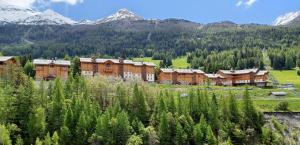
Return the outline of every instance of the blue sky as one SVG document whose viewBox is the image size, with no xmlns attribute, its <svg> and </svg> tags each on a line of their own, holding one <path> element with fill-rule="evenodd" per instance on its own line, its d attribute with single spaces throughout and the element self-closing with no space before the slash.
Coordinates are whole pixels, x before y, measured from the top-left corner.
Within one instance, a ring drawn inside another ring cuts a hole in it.
<svg viewBox="0 0 300 145">
<path fill-rule="evenodd" d="M 165 19 L 166 18 L 180 18 L 202 23 L 207 23 L 219 21 L 228 20 L 241 24 L 242 23 L 249 23 L 272 24 L 275 19 L 279 16 L 291 12 L 300 11 L 300 0 L 0 0 L 1 1 L 6 1 L 10 3 L 15 3 L 19 5 L 23 5 L 30 6 L 35 5 L 35 7 L 44 7 L 41 9 L 45 9 L 49 8 L 54 10 L 65 16 L 67 16 L 75 20 L 87 19 L 94 20 L 105 17 L 114 13 L 121 8 L 126 8 L 143 17 L 148 19 L 153 18 Z M 41 6 L 46 4 L 46 6 Z"/>
</svg>

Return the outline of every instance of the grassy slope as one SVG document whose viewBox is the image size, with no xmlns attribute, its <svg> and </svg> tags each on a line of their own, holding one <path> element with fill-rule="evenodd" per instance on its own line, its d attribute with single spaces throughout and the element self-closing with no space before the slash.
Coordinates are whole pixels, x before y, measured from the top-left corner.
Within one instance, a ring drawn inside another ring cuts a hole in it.
<svg viewBox="0 0 300 145">
<path fill-rule="evenodd" d="M 276 70 L 272 70 L 271 72 L 275 78 L 280 82 L 278 83 L 293 83 L 300 91 L 300 76 L 297 76 L 297 74 L 296 70 L 286 70 L 280 71 Z"/>
<path fill-rule="evenodd" d="M 173 60 L 172 59 L 173 67 L 174 68 L 187 68 L 191 65 L 188 63 L 187 62 L 187 58 L 186 56 L 184 57 L 179 57 Z M 133 61 L 138 61 L 151 62 L 155 63 L 158 67 L 159 65 L 160 60 L 152 60 L 152 58 L 150 57 L 145 57 L 143 58 L 133 58 Z"/>
</svg>

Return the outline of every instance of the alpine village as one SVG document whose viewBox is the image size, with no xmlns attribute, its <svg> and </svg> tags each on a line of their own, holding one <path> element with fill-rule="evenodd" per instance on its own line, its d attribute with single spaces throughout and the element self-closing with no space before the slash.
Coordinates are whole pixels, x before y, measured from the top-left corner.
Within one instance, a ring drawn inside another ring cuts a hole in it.
<svg viewBox="0 0 300 145">
<path fill-rule="evenodd" d="M 76 21 L 50 9 L 44 11 L 32 6 L 43 5 L 35 1 L 29 7 L 22 7 L 13 1 L 0 0 L 0 145 L 300 145 L 300 11 L 281 15 L 272 24 L 258 24 L 252 23 L 242 24 L 226 21 L 201 23 L 183 19 L 172 18 L 162 19 L 146 19 L 124 8 L 109 16 L 101 19 Z M 52 7 L 64 3 L 70 8 L 86 4 L 89 0 L 75 1 L 53 1 L 45 7 Z M 235 7 L 250 10 L 252 3 L 262 4 L 262 1 L 250 0 L 240 0 Z M 174 1 L 172 5 L 188 3 Z"/>
</svg>

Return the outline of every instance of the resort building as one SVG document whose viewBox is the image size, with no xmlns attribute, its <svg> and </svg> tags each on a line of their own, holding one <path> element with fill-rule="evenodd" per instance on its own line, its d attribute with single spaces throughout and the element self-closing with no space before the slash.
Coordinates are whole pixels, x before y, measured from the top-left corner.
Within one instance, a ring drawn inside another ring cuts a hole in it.
<svg viewBox="0 0 300 145">
<path fill-rule="evenodd" d="M 93 76 L 100 75 L 112 77 L 120 77 L 126 80 L 137 78 L 149 82 L 154 82 L 155 80 L 155 66 L 157 66 L 153 63 L 145 62 L 135 62 L 131 60 L 125 60 L 121 58 L 119 59 L 107 59 L 87 58 L 80 58 L 81 68 L 81 75 L 86 76 Z"/>
<path fill-rule="evenodd" d="M 60 60 L 53 60 L 39 59 L 35 59 L 33 62 L 36 73 L 35 78 L 37 80 L 52 80 L 56 78 L 67 79 L 68 77 L 69 72 L 69 68 L 71 64 L 70 61 Z"/>
<path fill-rule="evenodd" d="M 209 83 L 209 84 L 213 85 L 222 86 L 224 83 L 226 79 L 224 79 L 226 78 L 218 74 L 205 74 L 206 78 Z"/>
<path fill-rule="evenodd" d="M 231 86 L 246 85 L 250 85 L 265 86 L 267 85 L 268 75 L 268 71 L 262 71 L 258 69 L 245 69 L 243 70 L 220 70 L 216 73 L 226 79 L 223 81 L 223 85 Z"/>
<path fill-rule="evenodd" d="M 4 75 L 6 67 L 9 65 L 14 64 L 16 64 L 16 59 L 12 56 L 0 56 L 0 77 L 2 77 Z"/>
<path fill-rule="evenodd" d="M 178 84 L 195 85 L 199 85 L 204 84 L 206 77 L 204 72 L 200 70 L 190 69 L 160 69 L 159 75 L 158 78 L 158 82 L 164 84 Z"/>
</svg>

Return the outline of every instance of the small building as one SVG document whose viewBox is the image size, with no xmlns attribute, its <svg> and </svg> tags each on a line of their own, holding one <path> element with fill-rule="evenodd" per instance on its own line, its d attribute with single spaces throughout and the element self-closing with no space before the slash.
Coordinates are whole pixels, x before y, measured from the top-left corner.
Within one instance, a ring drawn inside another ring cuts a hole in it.
<svg viewBox="0 0 300 145">
<path fill-rule="evenodd" d="M 200 70 L 192 69 L 160 69 L 159 75 L 158 78 L 158 82 L 162 84 L 177 84 L 194 85 L 199 85 L 204 84 L 206 77 L 204 72 Z"/>
<path fill-rule="evenodd" d="M 87 58 L 80 58 L 81 71 L 81 75 L 84 76 L 93 76 L 100 75 L 112 77 L 120 77 L 126 80 L 137 78 L 149 82 L 154 82 L 155 80 L 155 66 L 157 66 L 153 63 L 145 62 L 135 62 L 131 60 L 125 60 L 121 58 L 119 59 L 107 59 Z"/>
<path fill-rule="evenodd" d="M 2 77 L 4 75 L 5 71 L 5 70 L 8 65 L 15 64 L 17 63 L 16 59 L 12 56 L 0 56 L 0 77 Z"/>
<path fill-rule="evenodd" d="M 246 85 L 253 85 L 260 86 L 262 87 L 267 85 L 268 75 L 268 71 L 261 71 L 258 69 L 246 69 L 242 70 L 220 70 L 216 73 L 225 78 L 225 82 L 224 80 L 223 85 L 231 86 Z"/>
<path fill-rule="evenodd" d="M 69 72 L 69 68 L 71 64 L 70 61 L 60 60 L 53 60 L 39 59 L 35 59 L 33 62 L 36 73 L 35 79 L 38 80 L 52 80 L 56 78 L 67 79 L 68 77 Z"/>
<path fill-rule="evenodd" d="M 212 85 L 222 86 L 224 83 L 226 79 L 224 79 L 226 78 L 218 74 L 206 74 L 204 75 L 208 78 L 207 79 L 210 83 Z"/>
</svg>

